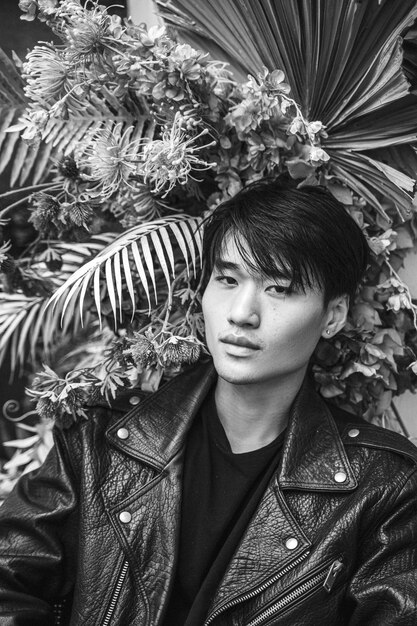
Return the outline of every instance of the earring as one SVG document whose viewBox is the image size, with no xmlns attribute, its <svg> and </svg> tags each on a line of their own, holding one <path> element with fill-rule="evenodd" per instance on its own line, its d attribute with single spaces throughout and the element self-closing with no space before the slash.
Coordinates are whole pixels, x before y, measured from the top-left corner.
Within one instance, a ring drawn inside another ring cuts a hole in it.
<svg viewBox="0 0 417 626">
<path fill-rule="evenodd" d="M 326 329 L 326 335 L 330 336 L 331 333 L 329 329 Z"/>
</svg>

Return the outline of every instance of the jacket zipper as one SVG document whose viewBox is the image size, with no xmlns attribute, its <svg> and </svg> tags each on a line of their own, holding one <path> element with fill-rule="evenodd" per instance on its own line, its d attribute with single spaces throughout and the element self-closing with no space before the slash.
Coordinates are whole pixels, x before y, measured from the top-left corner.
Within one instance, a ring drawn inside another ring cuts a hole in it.
<svg viewBox="0 0 417 626">
<path fill-rule="evenodd" d="M 126 577 L 129 565 L 128 561 L 124 561 L 115 587 L 113 593 L 109 606 L 101 626 L 108 626 L 113 615 L 116 604 L 120 594 L 123 583 Z"/>
<path fill-rule="evenodd" d="M 204 626 L 209 624 L 222 612 L 241 602 L 245 601 L 253 597 L 267 589 L 271 585 L 308 557 L 309 551 L 302 554 L 270 579 L 258 587 L 247 593 L 232 600 L 220 607 L 205 621 Z"/>
<path fill-rule="evenodd" d="M 278 612 L 295 602 L 302 596 L 314 588 L 322 583 L 326 591 L 330 592 L 335 582 L 337 575 L 344 565 L 338 560 L 336 560 L 331 564 L 330 569 L 325 568 L 314 576 L 275 603 L 247 624 L 247 626 L 258 626 Z"/>
</svg>

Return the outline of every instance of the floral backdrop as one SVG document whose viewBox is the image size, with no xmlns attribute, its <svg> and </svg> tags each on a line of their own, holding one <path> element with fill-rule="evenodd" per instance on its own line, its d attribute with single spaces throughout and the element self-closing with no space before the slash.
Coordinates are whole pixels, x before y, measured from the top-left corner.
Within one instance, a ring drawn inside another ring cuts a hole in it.
<svg viewBox="0 0 417 626">
<path fill-rule="evenodd" d="M 394 3 L 387 0 L 323 0 L 321 4 L 281 0 L 223 0 L 221 8 L 214 0 L 161 0 L 157 3 L 165 25 L 150 28 L 124 20 L 96 2 L 81 3 L 77 0 L 19 0 L 23 20 L 45 21 L 58 44 L 41 42 L 22 59 L 0 53 L 0 78 L 6 95 L 0 101 L 0 171 L 10 169 L 10 190 L 1 195 L 0 290 L 0 361 L 8 360 L 14 375 L 28 377 L 27 412 L 16 415 L 11 402 L 3 407 L 3 418 L 16 421 L 17 438 L 3 443 L 14 452 L 0 473 L 0 496 L 8 492 L 19 473 L 38 467 L 52 443 L 52 424 L 64 428 L 87 416 L 86 406 L 109 400 L 133 384 L 149 392 L 206 353 L 201 308 L 201 221 L 219 204 L 248 183 L 266 175 L 286 175 L 293 185 L 325 184 L 363 229 L 373 253 L 367 276 L 351 308 L 348 324 L 334 339 L 320 342 L 314 358 L 313 371 L 319 392 L 333 402 L 376 423 L 401 429 L 391 403 L 394 396 L 417 388 L 417 308 L 398 273 L 408 252 L 416 247 L 417 228 L 414 195 L 416 172 L 416 3 L 410 0 Z M 33 235 L 23 251 L 17 250 L 9 227 L 23 213 Z"/>
</svg>

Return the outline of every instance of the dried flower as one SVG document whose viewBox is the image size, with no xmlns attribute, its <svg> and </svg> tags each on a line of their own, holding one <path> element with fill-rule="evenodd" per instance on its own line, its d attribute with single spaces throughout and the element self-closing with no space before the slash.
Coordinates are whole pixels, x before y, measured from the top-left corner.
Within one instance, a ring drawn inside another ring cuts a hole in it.
<svg viewBox="0 0 417 626">
<path fill-rule="evenodd" d="M 154 342 L 146 336 L 138 332 L 135 332 L 129 351 L 136 365 L 141 368 L 146 368 L 156 364 L 157 360 L 157 354 Z"/>
<path fill-rule="evenodd" d="M 91 206 L 85 203 L 77 202 L 70 203 L 65 202 L 61 204 L 61 211 L 60 218 L 65 225 L 70 228 L 74 226 L 79 227 L 83 227 L 87 230 L 93 216 L 93 210 Z"/>
<path fill-rule="evenodd" d="M 137 169 L 139 141 L 130 139 L 134 130 L 131 125 L 121 134 L 123 123 L 118 123 L 111 129 L 99 129 L 87 138 L 84 148 L 80 150 L 77 162 L 80 169 L 87 169 L 88 173 L 83 174 L 83 178 L 94 183 L 86 192 L 91 196 L 100 196 L 102 200 L 108 198 L 114 193 L 119 190 L 121 185 L 129 185 L 129 178 Z"/>
<path fill-rule="evenodd" d="M 57 416 L 59 412 L 59 408 L 55 399 L 55 401 L 49 396 L 44 397 L 40 397 L 36 404 L 36 410 L 40 417 L 45 420 L 54 420 Z"/>
<path fill-rule="evenodd" d="M 39 192 L 32 196 L 32 202 L 34 206 L 31 216 L 29 218 L 29 222 L 31 222 L 38 231 L 44 235 L 52 231 L 56 228 L 60 210 L 60 203 L 52 196 L 43 192 Z"/>
<path fill-rule="evenodd" d="M 199 158 L 196 153 L 211 146 L 216 145 L 214 141 L 201 146 L 197 145 L 198 139 L 210 132 L 206 128 L 198 134 L 188 138 L 182 127 L 182 114 L 177 112 L 171 126 L 163 134 L 161 140 L 153 140 L 144 145 L 142 157 L 142 163 L 137 170 L 144 178 L 145 183 L 149 182 L 153 184 L 155 193 L 159 193 L 164 190 L 164 198 L 177 183 L 184 185 L 191 176 L 191 171 L 205 170 L 215 167 L 217 163 L 210 163 Z"/>
<path fill-rule="evenodd" d="M 201 350 L 201 345 L 193 336 L 185 337 L 171 336 L 161 345 L 160 350 L 161 354 L 160 359 L 164 366 L 179 366 L 183 364 L 197 362 L 200 356 Z"/>
</svg>

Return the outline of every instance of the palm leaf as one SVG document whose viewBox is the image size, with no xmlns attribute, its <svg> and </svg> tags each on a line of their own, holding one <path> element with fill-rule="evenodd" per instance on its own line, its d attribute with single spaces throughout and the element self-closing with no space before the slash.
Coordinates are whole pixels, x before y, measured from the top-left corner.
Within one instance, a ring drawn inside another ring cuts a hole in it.
<svg viewBox="0 0 417 626">
<path fill-rule="evenodd" d="M 28 356 L 34 362 L 37 350 L 41 347 L 44 354 L 48 353 L 54 344 L 59 333 L 66 333 L 77 334 L 80 328 L 79 317 L 74 315 L 73 307 L 69 307 L 63 319 L 62 328 L 60 328 L 60 307 L 54 312 L 48 305 L 49 297 L 30 297 L 20 293 L 10 294 L 0 293 L 0 367 L 8 353 L 10 356 L 10 367 L 12 373 L 24 365 Z M 60 273 L 56 275 L 47 271 L 42 263 L 33 263 L 33 269 L 59 286 L 73 274 L 92 254 L 96 254 L 112 241 L 116 235 L 112 234 L 97 235 L 91 242 L 67 244 L 59 241 L 53 246 L 62 256 L 63 263 Z"/>
<path fill-rule="evenodd" d="M 329 163 L 330 173 L 341 177 L 356 192 L 361 189 L 374 207 L 379 211 L 381 196 L 375 186 L 377 180 L 383 183 L 383 192 L 396 206 L 403 219 L 411 204 L 410 195 L 399 191 L 391 178 L 400 179 L 400 175 L 369 164 L 371 179 L 368 184 L 360 179 L 359 170 L 365 175 L 367 157 L 356 153 L 365 151 L 397 146 L 397 155 L 403 155 L 402 146 L 416 140 L 417 97 L 409 95 L 410 87 L 402 66 L 403 56 L 401 36 L 410 28 L 417 17 L 417 4 L 412 0 L 399 3 L 387 0 L 359 2 L 352 0 L 318 0 L 311 2 L 299 0 L 224 0 L 220 5 L 214 0 L 157 0 L 162 16 L 171 24 L 177 23 L 183 37 L 206 49 L 208 40 L 212 41 L 211 50 L 215 55 L 220 47 L 225 57 L 241 71 L 257 74 L 263 65 L 284 70 L 294 97 L 301 105 L 307 118 L 321 120 L 326 126 L 329 137 L 322 143 L 332 157 Z M 414 57 L 409 49 L 407 60 L 408 74 Z M 400 165 L 390 161 L 389 166 L 399 169 Z M 408 38 L 408 46 L 410 50 L 413 38 Z M 346 151 L 352 152 L 348 159 Z"/>
<path fill-rule="evenodd" d="M 55 292 L 50 301 L 55 307 L 58 302 L 62 304 L 61 315 L 65 315 L 67 308 L 78 298 L 81 322 L 83 317 L 84 299 L 88 289 L 92 283 L 93 295 L 100 323 L 102 318 L 101 307 L 104 290 L 108 296 L 116 325 L 119 311 L 121 317 L 123 295 L 126 290 L 132 306 L 132 318 L 139 304 L 139 297 L 134 285 L 138 280 L 145 294 L 149 310 L 152 308 L 152 295 L 157 303 L 158 291 L 156 276 L 159 267 L 170 295 L 172 281 L 176 275 L 176 264 L 178 256 L 189 272 L 195 275 L 197 271 L 196 265 L 198 256 L 201 260 L 201 234 L 199 228 L 202 218 L 193 218 L 183 215 L 158 219 L 148 223 L 136 226 L 119 236 L 93 259 L 81 267 Z"/>
</svg>

